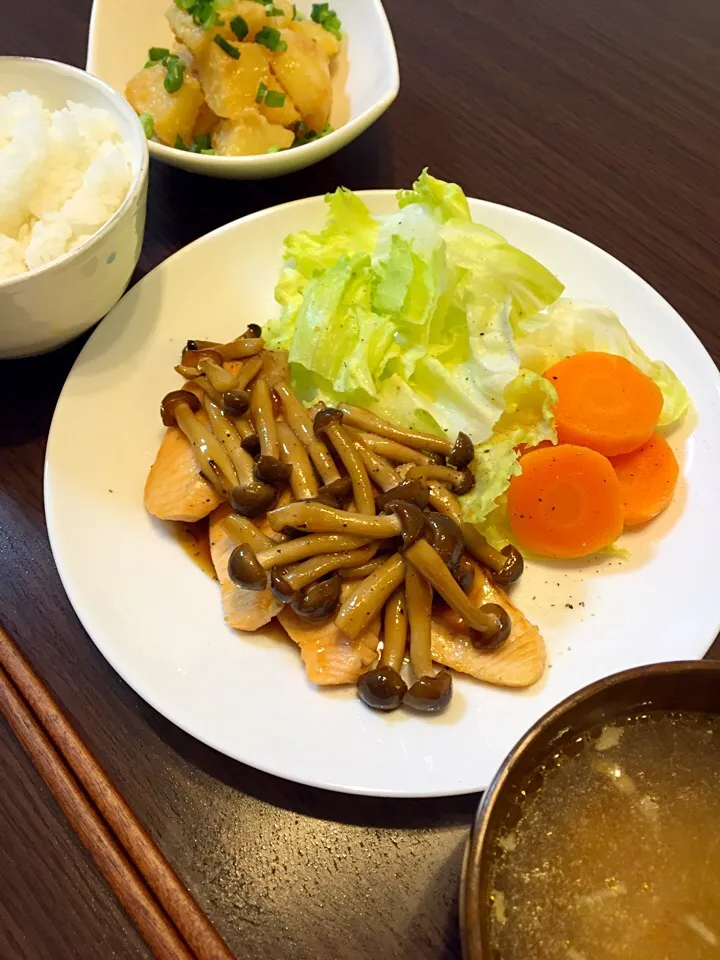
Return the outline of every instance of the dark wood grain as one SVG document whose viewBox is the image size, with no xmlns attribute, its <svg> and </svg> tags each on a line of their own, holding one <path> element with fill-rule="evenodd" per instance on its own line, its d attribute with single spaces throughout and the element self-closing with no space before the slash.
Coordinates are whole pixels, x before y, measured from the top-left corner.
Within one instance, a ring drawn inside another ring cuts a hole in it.
<svg viewBox="0 0 720 960">
<path fill-rule="evenodd" d="M 203 180 L 157 165 L 152 166 L 148 230 L 138 276 L 207 230 L 263 206 L 325 191 L 341 183 L 353 188 L 406 185 L 425 164 L 441 177 L 459 180 L 470 194 L 529 210 L 590 238 L 638 271 L 681 312 L 718 361 L 720 348 L 717 301 L 720 283 L 720 194 L 717 189 L 717 159 L 720 154 L 720 6 L 713 0 L 613 0 L 597 3 L 568 0 L 388 0 L 387 7 L 399 49 L 403 90 L 391 111 L 352 146 L 314 168 L 281 180 L 250 184 Z M 48 547 L 42 511 L 42 469 L 45 440 L 56 396 L 80 343 L 47 357 L 0 365 L 0 612 L 90 747 L 239 957 L 314 960 L 407 958 L 453 960 L 460 957 L 455 915 L 462 848 L 477 798 L 392 802 L 337 796 L 288 784 L 229 761 L 185 736 L 136 697 L 101 658 L 80 626 L 61 588 Z M 148 954 L 5 725 L 0 729 L 0 957 L 6 960 L 144 959 Z M 14 5 L 0 32 L 0 53 L 36 55 L 83 64 L 90 0 L 37 0 Z"/>
</svg>

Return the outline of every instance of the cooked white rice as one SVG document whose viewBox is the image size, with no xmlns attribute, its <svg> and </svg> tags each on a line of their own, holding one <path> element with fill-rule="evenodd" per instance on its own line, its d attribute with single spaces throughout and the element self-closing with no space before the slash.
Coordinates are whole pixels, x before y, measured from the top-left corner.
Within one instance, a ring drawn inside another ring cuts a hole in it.
<svg viewBox="0 0 720 960">
<path fill-rule="evenodd" d="M 51 262 L 89 239 L 119 208 L 128 192 L 132 176 L 131 154 L 112 115 L 108 111 L 71 102 L 55 112 L 46 109 L 40 99 L 23 90 L 0 96 L 0 280 L 25 273 Z"/>
</svg>

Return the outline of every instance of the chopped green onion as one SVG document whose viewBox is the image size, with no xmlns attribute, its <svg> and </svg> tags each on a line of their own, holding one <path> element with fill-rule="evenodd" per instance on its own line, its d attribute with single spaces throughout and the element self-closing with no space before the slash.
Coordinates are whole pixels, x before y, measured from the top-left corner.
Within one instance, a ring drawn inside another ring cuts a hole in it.
<svg viewBox="0 0 720 960">
<path fill-rule="evenodd" d="M 164 81 L 164 87 L 167 92 L 172 94 L 176 92 L 182 87 L 184 80 L 184 73 L 185 65 L 176 55 L 169 55 L 164 61 L 167 72 Z"/>
<path fill-rule="evenodd" d="M 293 14 L 292 19 L 294 22 L 297 18 L 297 13 L 298 13 L 296 5 L 293 2 Z"/>
<path fill-rule="evenodd" d="M 202 148 L 196 144 L 194 144 L 189 148 L 189 152 L 197 154 L 208 155 L 214 155 L 215 151 L 211 148 L 206 149 Z"/>
<path fill-rule="evenodd" d="M 204 134 L 196 135 L 194 138 L 194 145 L 195 145 L 202 150 L 206 150 L 211 148 L 211 136 L 209 132 Z"/>
<path fill-rule="evenodd" d="M 151 139 L 154 134 L 154 121 L 152 115 L 148 113 L 139 114 L 139 119 L 145 133 L 147 139 Z"/>
<path fill-rule="evenodd" d="M 340 40 L 341 34 L 341 22 L 334 10 L 329 9 L 329 3 L 325 2 L 323 3 L 314 3 L 312 7 L 311 17 L 313 21 L 317 23 Z"/>
<path fill-rule="evenodd" d="M 239 15 L 230 20 L 229 25 L 233 33 L 239 41 L 245 40 L 249 32 L 248 24 L 242 16 Z"/>
<path fill-rule="evenodd" d="M 240 52 L 238 48 L 231 44 L 219 34 L 216 34 L 212 41 L 216 44 L 227 54 L 236 60 L 240 58 Z"/>
<path fill-rule="evenodd" d="M 278 108 L 284 105 L 286 97 L 285 93 L 275 90 L 269 90 L 265 96 L 265 104 L 269 107 L 274 108 Z"/>
<path fill-rule="evenodd" d="M 266 17 L 276 17 L 285 15 L 285 11 L 274 6 L 266 11 Z"/>
<path fill-rule="evenodd" d="M 272 145 L 274 146 L 269 147 L 267 151 L 268 154 L 273 153 L 279 152 L 281 148 L 277 145 Z"/>
<path fill-rule="evenodd" d="M 148 60 L 144 65 L 144 69 L 147 69 L 153 67 L 157 65 L 157 61 Z"/>
<path fill-rule="evenodd" d="M 188 148 L 184 142 L 181 136 L 178 134 L 175 141 L 174 146 L 175 149 L 184 150 L 188 150 Z"/>
<path fill-rule="evenodd" d="M 254 1 L 262 5 L 271 5 L 273 2 L 273 0 L 256 0 Z"/>
<path fill-rule="evenodd" d="M 163 60 L 170 55 L 170 50 L 168 48 L 156 47 L 151 47 L 148 52 L 149 60 L 155 62 Z"/>
<path fill-rule="evenodd" d="M 278 30 L 271 27 L 263 27 L 257 34 L 255 38 L 256 42 L 274 52 L 284 52 L 287 48 L 287 43 L 282 39 Z"/>
<path fill-rule="evenodd" d="M 213 26 L 223 23 L 217 12 L 215 7 L 227 7 L 231 5 L 231 0 L 175 0 L 176 6 L 188 13 L 195 24 L 208 31 Z"/>
<path fill-rule="evenodd" d="M 268 90 L 267 86 L 262 82 L 261 82 L 258 87 L 255 99 L 255 103 L 262 103 Z"/>
</svg>

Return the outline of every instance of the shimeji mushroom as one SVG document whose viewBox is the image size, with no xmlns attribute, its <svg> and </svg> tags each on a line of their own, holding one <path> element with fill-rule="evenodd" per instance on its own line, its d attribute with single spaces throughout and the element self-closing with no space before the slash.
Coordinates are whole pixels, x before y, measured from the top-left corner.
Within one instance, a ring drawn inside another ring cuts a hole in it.
<svg viewBox="0 0 720 960">
<path fill-rule="evenodd" d="M 432 462 L 429 455 L 393 440 L 365 432 L 358 432 L 356 435 L 360 443 L 372 452 L 392 462 L 401 464 L 412 463 L 419 465 L 428 465 Z"/>
<path fill-rule="evenodd" d="M 295 563 L 313 557 L 335 552 L 340 552 L 357 549 L 366 546 L 369 542 L 367 538 L 344 534 L 327 534 L 317 533 L 287 541 L 281 544 L 274 544 L 269 540 L 267 547 L 262 548 L 257 558 L 265 570 L 278 565 L 285 565 Z"/>
<path fill-rule="evenodd" d="M 475 566 L 469 558 L 464 555 L 452 571 L 452 575 L 465 594 L 469 594 L 474 583 L 475 573 Z"/>
<path fill-rule="evenodd" d="M 382 491 L 386 492 L 399 484 L 401 479 L 390 464 L 388 460 L 366 446 L 358 439 L 354 439 L 355 446 L 365 465 L 367 472 L 371 479 Z"/>
<path fill-rule="evenodd" d="M 371 560 L 357 567 L 345 568 L 339 571 L 341 578 L 345 580 L 354 580 L 363 579 L 372 573 L 386 561 L 388 555 L 382 555 Z"/>
<path fill-rule="evenodd" d="M 360 514 L 375 515 L 375 502 L 371 483 L 362 458 L 358 452 L 353 441 L 341 425 L 343 416 L 339 410 L 332 408 L 324 408 L 315 415 L 313 426 L 316 437 L 327 436 L 346 469 L 352 485 L 353 498 Z"/>
<path fill-rule="evenodd" d="M 427 541 L 420 539 L 405 551 L 405 557 L 432 585 L 443 598 L 469 625 L 471 642 L 478 648 L 488 650 L 498 648 L 507 638 L 511 629 L 511 621 L 506 611 L 499 604 L 489 603 L 477 608 L 468 598 L 455 580 L 440 556 Z"/>
<path fill-rule="evenodd" d="M 404 704 L 414 709 L 426 712 L 438 712 L 448 705 L 452 696 L 452 682 L 449 672 L 443 670 L 436 673 L 433 664 L 431 652 L 431 632 L 433 589 L 431 583 L 410 563 L 406 569 L 405 585 L 410 629 L 410 664 L 415 681 L 404 696 Z"/>
<path fill-rule="evenodd" d="M 405 652 L 408 622 L 405 594 L 403 587 L 398 587 L 385 605 L 383 629 L 383 647 L 377 667 L 361 675 L 357 682 L 359 696 L 369 707 L 388 712 L 399 707 L 407 691 L 407 685 L 400 674 Z"/>
<path fill-rule="evenodd" d="M 365 563 L 373 558 L 378 549 L 378 544 L 371 544 L 351 551 L 340 551 L 314 556 L 290 568 L 274 566 L 271 581 L 271 588 L 277 597 L 284 602 L 290 602 L 298 592 L 311 584 L 342 568 L 351 568 Z"/>
<path fill-rule="evenodd" d="M 281 401 L 283 412 L 287 422 L 307 451 L 319 474 L 324 484 L 328 484 L 340 478 L 339 472 L 324 442 L 315 436 L 312 421 L 307 411 L 294 394 L 288 383 L 284 382 L 277 382 L 274 388 Z"/>
<path fill-rule="evenodd" d="M 475 478 L 472 472 L 467 467 L 461 470 L 446 466 L 429 464 L 424 466 L 414 465 L 409 467 L 405 475 L 407 479 L 422 479 L 426 481 L 434 480 L 449 485 L 456 495 L 461 496 L 471 491 L 475 484 Z"/>
<path fill-rule="evenodd" d="M 318 624 L 326 622 L 332 618 L 340 603 L 342 583 L 340 577 L 334 573 L 329 579 L 314 582 L 299 592 L 297 596 L 290 604 L 291 608 L 301 619 Z"/>
<path fill-rule="evenodd" d="M 424 514 L 417 506 L 404 501 L 392 501 L 386 505 L 387 515 L 371 517 L 338 509 L 314 501 L 300 501 L 287 504 L 268 512 L 267 518 L 272 530 L 281 531 L 288 527 L 309 532 L 342 533 L 366 537 L 370 539 L 387 539 L 400 535 L 406 547 L 422 534 L 424 523 Z"/>
<path fill-rule="evenodd" d="M 502 586 L 511 584 L 518 580 L 524 570 L 524 560 L 519 551 L 512 545 L 508 545 L 500 551 L 494 549 L 473 525 L 469 523 L 463 523 L 461 529 L 468 550 L 480 563 L 489 568 L 495 581 Z"/>
<path fill-rule="evenodd" d="M 223 527 L 230 537 L 239 544 L 246 543 L 258 554 L 278 546 L 268 537 L 260 531 L 250 519 L 236 514 L 229 514 L 222 522 Z"/>
<path fill-rule="evenodd" d="M 429 501 L 430 493 L 428 485 L 425 481 L 417 479 L 410 479 L 401 481 L 376 498 L 376 505 L 381 511 L 391 500 L 404 500 L 413 503 L 421 509 L 427 508 Z"/>
<path fill-rule="evenodd" d="M 179 390 L 168 393 L 161 403 L 161 420 L 167 427 L 176 426 L 183 432 L 190 443 L 199 468 L 203 475 L 223 497 L 228 497 L 238 479 L 234 466 L 221 443 L 215 436 L 210 426 L 198 419 L 195 415 L 201 405 L 199 398 L 191 392 Z"/>
<path fill-rule="evenodd" d="M 253 383 L 250 395 L 250 414 L 260 445 L 260 455 L 256 461 L 254 472 L 256 479 L 274 484 L 281 484 L 288 480 L 292 471 L 292 465 L 279 459 L 280 448 L 271 392 L 267 381 L 262 377 L 257 377 Z"/>
<path fill-rule="evenodd" d="M 453 448 L 452 444 L 447 439 L 432 434 L 400 428 L 361 408 L 347 404 L 340 404 L 339 408 L 343 413 L 345 422 L 349 425 L 406 445 L 410 448 L 435 452 L 445 455 L 450 454 Z"/>
<path fill-rule="evenodd" d="M 232 423 L 217 406 L 206 398 L 205 407 L 209 417 L 214 438 L 222 450 L 224 458 L 231 465 L 233 482 L 231 489 L 224 494 L 229 498 L 234 511 L 247 517 L 256 517 L 266 512 L 276 501 L 277 493 L 274 487 L 255 478 L 253 471 L 254 466 L 252 458 L 242 446 L 239 435 Z"/>
<path fill-rule="evenodd" d="M 335 619 L 336 626 L 351 639 L 355 637 L 373 621 L 379 614 L 388 598 L 403 581 L 405 576 L 405 560 L 398 554 L 393 554 L 369 576 L 360 582 L 353 592 L 343 602 Z"/>
<path fill-rule="evenodd" d="M 465 544 L 461 529 L 455 521 L 440 513 L 430 511 L 425 514 L 425 538 L 428 542 L 439 555 L 448 568 L 453 572 L 464 552 Z"/>
<path fill-rule="evenodd" d="M 264 342 L 261 338 L 263 330 L 256 324 L 250 324 L 240 337 L 226 343 L 212 341 L 192 339 L 188 340 L 184 349 L 183 354 L 194 351 L 212 349 L 220 355 L 223 361 L 238 359 L 258 354 L 264 347 Z"/>
<path fill-rule="evenodd" d="M 291 466 L 290 478 L 290 485 L 294 498 L 298 500 L 315 498 L 318 494 L 318 487 L 313 467 L 306 450 L 292 429 L 283 421 L 276 421 L 276 427 L 281 459 Z"/>
<path fill-rule="evenodd" d="M 449 517 L 459 524 L 462 519 L 462 509 L 459 502 L 453 493 L 440 483 L 432 481 L 428 483 L 429 493 L 429 504 L 435 511 L 443 514 Z"/>
</svg>

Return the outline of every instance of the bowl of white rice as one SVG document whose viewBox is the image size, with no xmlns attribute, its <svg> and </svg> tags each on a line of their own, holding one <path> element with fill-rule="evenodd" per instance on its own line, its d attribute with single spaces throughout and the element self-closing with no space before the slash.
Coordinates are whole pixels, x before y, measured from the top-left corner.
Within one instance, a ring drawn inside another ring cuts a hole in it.
<svg viewBox="0 0 720 960">
<path fill-rule="evenodd" d="M 102 318 L 121 297 L 138 262 L 144 231 L 149 163 L 146 136 L 132 108 L 109 86 L 77 68 L 51 61 L 0 56 L 0 357 L 20 357 L 49 351 L 81 334 Z"/>
</svg>

